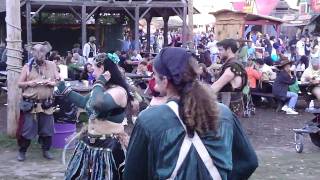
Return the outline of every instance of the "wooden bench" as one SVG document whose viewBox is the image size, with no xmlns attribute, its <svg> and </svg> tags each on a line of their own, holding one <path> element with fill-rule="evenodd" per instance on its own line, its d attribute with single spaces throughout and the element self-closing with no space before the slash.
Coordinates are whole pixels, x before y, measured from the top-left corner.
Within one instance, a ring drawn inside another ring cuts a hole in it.
<svg viewBox="0 0 320 180">
<path fill-rule="evenodd" d="M 271 93 L 256 92 L 251 92 L 251 95 L 263 97 L 267 97 L 274 98 L 276 97 Z"/>
</svg>

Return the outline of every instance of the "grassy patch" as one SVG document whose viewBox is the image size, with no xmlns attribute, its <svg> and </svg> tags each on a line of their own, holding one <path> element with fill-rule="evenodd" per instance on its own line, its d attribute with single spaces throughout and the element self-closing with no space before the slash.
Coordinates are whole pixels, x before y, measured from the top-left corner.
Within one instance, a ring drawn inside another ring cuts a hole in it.
<svg viewBox="0 0 320 180">
<path fill-rule="evenodd" d="M 17 146 L 16 139 L 14 138 L 12 138 L 4 134 L 0 133 L 0 148 L 12 148 Z"/>
</svg>

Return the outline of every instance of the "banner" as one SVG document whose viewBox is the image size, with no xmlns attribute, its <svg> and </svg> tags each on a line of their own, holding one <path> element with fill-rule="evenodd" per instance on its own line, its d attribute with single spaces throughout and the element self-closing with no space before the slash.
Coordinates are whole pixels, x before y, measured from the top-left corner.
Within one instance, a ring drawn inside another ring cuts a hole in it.
<svg viewBox="0 0 320 180">
<path fill-rule="evenodd" d="M 312 0 L 311 3 L 311 9 L 312 9 L 314 13 L 320 13 L 320 0 Z"/>
</svg>

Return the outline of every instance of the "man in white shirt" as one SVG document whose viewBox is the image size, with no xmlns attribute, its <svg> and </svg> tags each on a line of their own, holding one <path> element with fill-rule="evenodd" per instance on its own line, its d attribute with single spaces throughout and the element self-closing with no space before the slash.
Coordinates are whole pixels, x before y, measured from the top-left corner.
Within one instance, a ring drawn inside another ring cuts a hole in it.
<svg viewBox="0 0 320 180">
<path fill-rule="evenodd" d="M 304 56 L 305 54 L 305 40 L 304 36 L 301 36 L 301 39 L 297 42 L 296 46 L 297 54 L 298 55 L 297 60 L 300 60 L 301 56 Z"/>
<path fill-rule="evenodd" d="M 132 61 L 140 61 L 138 62 L 142 61 L 142 57 L 135 49 L 133 52 L 133 56 L 131 58 Z"/>
<path fill-rule="evenodd" d="M 258 67 L 259 65 L 259 72 L 263 73 L 262 74 L 261 80 L 264 81 L 268 81 L 275 80 L 276 76 L 276 75 L 275 71 L 274 73 L 271 67 L 266 64 L 265 63 L 262 59 L 258 59 L 256 60 Z"/>
<path fill-rule="evenodd" d="M 83 56 L 86 58 L 87 62 L 91 63 L 92 65 L 93 61 L 93 60 L 97 53 L 96 45 L 95 44 L 96 38 L 94 36 L 90 36 L 92 37 L 89 37 L 89 42 L 84 45 L 83 52 Z"/>
<path fill-rule="evenodd" d="M 216 57 L 218 55 L 218 51 L 217 42 L 219 41 L 215 40 L 215 39 L 214 35 L 210 35 L 210 40 L 207 45 L 207 47 L 210 51 L 212 63 L 215 63 Z"/>
<path fill-rule="evenodd" d="M 304 72 L 301 77 L 301 82 L 304 83 L 309 83 L 313 85 L 311 86 L 314 86 L 311 91 L 314 96 L 319 100 L 320 100 L 320 62 L 319 58 L 312 58 L 311 61 L 311 66 L 308 67 Z"/>
</svg>

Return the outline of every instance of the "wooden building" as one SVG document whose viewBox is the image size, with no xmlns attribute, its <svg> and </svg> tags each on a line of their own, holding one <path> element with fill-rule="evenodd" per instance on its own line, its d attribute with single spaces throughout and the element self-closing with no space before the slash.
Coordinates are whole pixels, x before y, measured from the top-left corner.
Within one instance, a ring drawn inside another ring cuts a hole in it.
<svg viewBox="0 0 320 180">
<path fill-rule="evenodd" d="M 218 40 L 221 40 L 227 38 L 233 38 L 237 39 L 242 38 L 245 36 L 245 31 L 246 25 L 254 25 L 261 26 L 272 25 L 278 34 L 280 31 L 280 25 L 282 24 L 282 20 L 274 17 L 258 15 L 254 14 L 246 13 L 238 11 L 226 10 L 221 10 L 216 12 L 212 13 L 216 18 L 215 29 L 215 33 Z"/>
<path fill-rule="evenodd" d="M 139 19 L 145 18 L 148 26 L 147 31 L 147 36 L 150 36 L 150 26 L 152 17 L 162 17 L 164 21 L 164 44 L 168 44 L 168 39 L 166 35 L 168 32 L 168 23 L 169 17 L 177 15 L 180 16 L 183 21 L 183 42 L 186 43 L 187 28 L 186 21 L 188 4 L 187 4 L 186 0 L 25 0 L 23 3 L 22 9 L 25 15 L 26 35 L 26 39 L 27 43 L 32 42 L 32 22 L 35 17 L 40 16 L 42 12 L 57 13 L 72 13 L 76 19 L 81 23 L 81 41 L 82 45 L 87 42 L 88 37 L 87 30 L 87 21 L 93 18 L 96 20 L 99 18 L 99 14 L 104 13 L 119 13 L 122 15 L 126 15 L 132 19 L 134 32 L 132 36 L 135 40 L 135 49 L 138 49 L 139 44 L 137 39 L 139 36 Z M 146 46 L 150 47 L 150 38 L 147 38 L 148 42 Z M 95 29 L 100 25 L 96 21 L 95 25 Z"/>
</svg>

